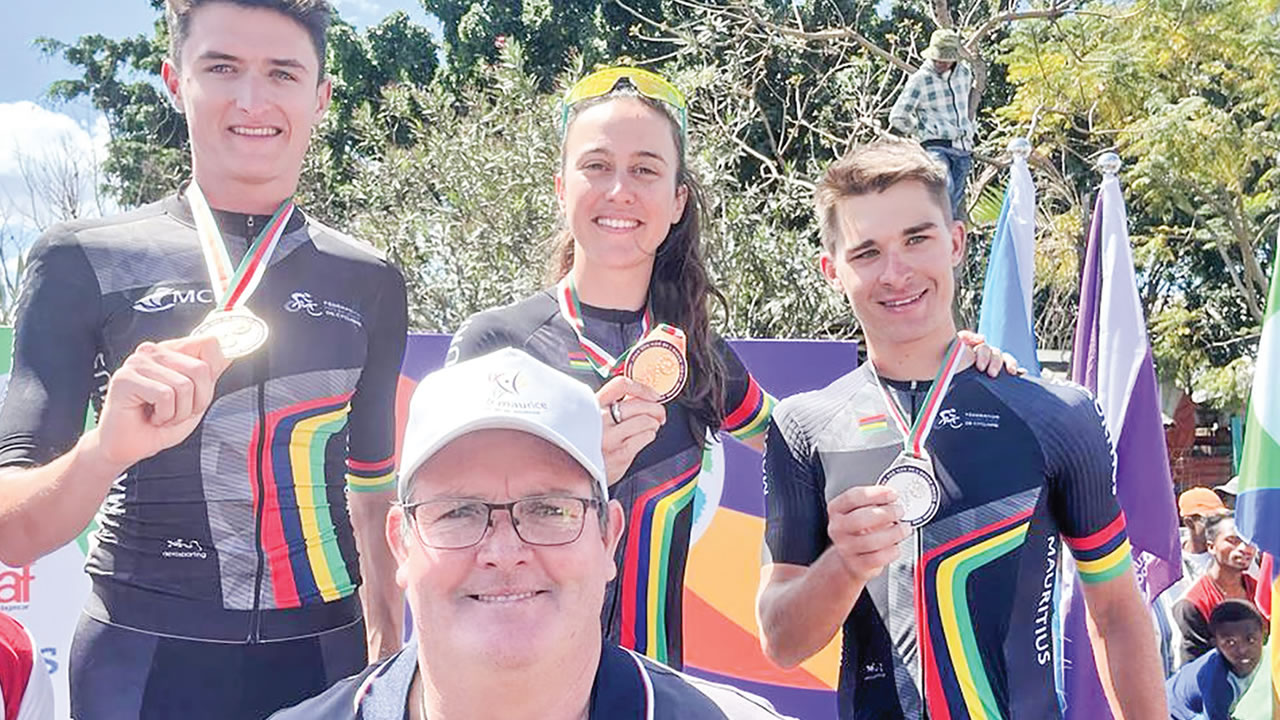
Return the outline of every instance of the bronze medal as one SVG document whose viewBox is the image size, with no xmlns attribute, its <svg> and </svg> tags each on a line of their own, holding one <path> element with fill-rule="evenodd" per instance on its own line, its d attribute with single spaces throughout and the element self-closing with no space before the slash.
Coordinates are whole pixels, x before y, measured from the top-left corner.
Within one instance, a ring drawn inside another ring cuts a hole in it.
<svg viewBox="0 0 1280 720">
<path fill-rule="evenodd" d="M 627 357 L 624 370 L 626 376 L 655 390 L 660 395 L 659 402 L 665 403 L 675 398 L 683 388 L 687 380 L 688 368 L 685 356 L 684 335 L 680 330 L 661 324 L 631 350 Z"/>
</svg>

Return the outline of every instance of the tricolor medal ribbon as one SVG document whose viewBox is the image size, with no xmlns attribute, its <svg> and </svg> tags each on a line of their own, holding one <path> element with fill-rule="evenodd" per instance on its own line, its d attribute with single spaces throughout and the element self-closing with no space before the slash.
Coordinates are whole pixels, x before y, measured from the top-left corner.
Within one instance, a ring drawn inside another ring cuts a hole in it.
<svg viewBox="0 0 1280 720">
<path fill-rule="evenodd" d="M 560 313 L 576 334 L 579 344 L 592 368 L 605 380 L 622 373 L 626 360 L 638 343 L 629 348 L 616 358 L 585 336 L 585 324 L 577 291 L 570 275 L 566 275 L 557 285 L 555 291 Z M 651 308 L 646 305 L 642 319 L 641 340 L 649 335 L 653 320 Z"/>
<path fill-rule="evenodd" d="M 890 417 L 903 435 L 903 449 L 876 483 L 895 488 L 904 512 L 902 519 L 915 529 L 927 524 L 936 514 L 941 504 L 941 486 L 937 480 L 933 461 L 924 445 L 933 428 L 944 398 L 955 375 L 964 367 L 968 352 L 967 347 L 957 339 L 953 339 L 948 349 L 943 363 L 930 388 L 921 411 L 913 424 L 908 424 L 906 414 L 880 378 L 876 375 L 877 384 L 884 398 Z"/>
<path fill-rule="evenodd" d="M 246 308 L 245 303 L 257 288 L 295 207 L 292 197 L 285 199 L 249 246 L 238 267 L 234 270 L 211 209 L 194 178 L 186 193 L 193 215 L 199 240 L 216 300 L 215 309 L 192 331 L 191 335 L 214 335 L 226 359 L 235 359 L 252 353 L 264 344 L 269 333 L 267 324 Z"/>
</svg>

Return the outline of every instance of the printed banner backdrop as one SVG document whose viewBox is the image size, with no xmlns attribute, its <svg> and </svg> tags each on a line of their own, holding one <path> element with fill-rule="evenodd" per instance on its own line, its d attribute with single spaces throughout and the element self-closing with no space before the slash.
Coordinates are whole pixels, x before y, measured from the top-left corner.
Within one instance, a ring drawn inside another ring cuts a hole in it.
<svg viewBox="0 0 1280 720">
<path fill-rule="evenodd" d="M 789 671 L 777 667 L 761 652 L 754 612 L 764 525 L 760 454 L 730 439 L 713 445 L 704 466 L 696 497 L 695 540 L 687 569 L 685 603 L 686 669 L 693 674 L 734 685 L 767 697 L 784 713 L 805 720 L 835 718 L 835 696 L 839 659 L 839 637 L 812 659 Z M 22 569 L 0 565 L 0 610 L 11 614 L 32 630 L 53 678 L 59 720 L 68 719 L 67 661 L 72 634 L 90 587 L 82 568 L 86 545 L 82 538 Z M 777 398 L 824 386 L 857 365 L 856 344 L 850 342 L 738 340 L 729 342 L 765 389 Z M 402 431 L 411 393 L 423 376 L 444 364 L 449 335 L 410 335 L 398 391 L 397 413 Z M 0 398 L 8 379 L 12 334 L 9 328 L 0 328 Z"/>
<path fill-rule="evenodd" d="M 82 541 L 70 543 L 26 567 L 15 568 L 0 564 L 0 611 L 11 615 L 28 628 L 35 640 L 53 681 L 55 705 L 58 720 L 65 720 L 69 716 L 68 663 L 71 639 L 82 608 L 89 594 L 89 579 L 83 571 L 84 554 Z M 4 326 L 0 331 L 0 404 L 7 388 L 11 362 L 12 329 Z"/>
</svg>

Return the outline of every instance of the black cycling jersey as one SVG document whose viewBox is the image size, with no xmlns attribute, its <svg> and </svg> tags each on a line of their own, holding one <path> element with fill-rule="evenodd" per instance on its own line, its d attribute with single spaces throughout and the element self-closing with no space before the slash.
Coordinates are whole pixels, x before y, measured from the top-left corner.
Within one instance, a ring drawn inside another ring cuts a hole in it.
<svg viewBox="0 0 1280 720">
<path fill-rule="evenodd" d="M 602 650 L 589 702 L 587 718 L 591 720 L 767 720 L 783 719 L 766 700 L 732 687 L 688 676 L 613 645 L 606 645 Z M 421 700 L 409 694 L 418 668 L 417 644 L 411 643 L 396 655 L 334 686 L 321 695 L 271 716 L 270 720 L 402 720 L 409 717 L 408 706 Z"/>
<path fill-rule="evenodd" d="M 640 451 L 622 479 L 611 488 L 611 496 L 622 504 L 626 514 L 626 528 L 618 549 L 619 578 L 609 585 L 604 610 L 604 623 L 609 640 L 678 668 L 682 666 L 682 604 L 684 576 L 692 527 L 694 495 L 707 444 L 691 430 L 691 412 L 677 400 L 667 405 L 667 418 L 654 441 Z M 478 356 L 502 347 L 516 347 L 599 390 L 605 381 L 588 362 L 574 331 L 562 315 L 551 291 L 544 291 L 513 305 L 486 311 L 469 318 L 455 334 L 447 357 L 449 363 Z M 715 341 L 727 368 L 726 414 L 722 429 L 743 440 L 764 432 L 774 401 L 756 382 L 730 347 L 717 337 Z M 615 356 L 633 344 L 642 333 L 642 313 L 581 306 L 587 337 Z"/>
<path fill-rule="evenodd" d="M 1071 548 L 1084 582 L 1104 582 L 1131 567 L 1124 520 L 1114 495 L 1113 453 L 1103 420 L 1089 394 L 1080 387 L 1004 375 L 994 380 L 971 368 L 956 375 L 926 443 L 943 493 L 937 516 L 902 543 L 900 557 L 867 586 L 844 623 L 838 700 L 841 719 L 893 718 L 1058 718 L 1052 638 L 1053 586 L 1061 557 L 1059 534 Z M 772 562 L 809 566 L 831 545 L 827 530 L 827 502 L 849 487 L 874 484 L 902 449 L 903 436 L 893 421 L 868 363 L 825 388 L 780 401 L 767 437 L 765 458 L 766 540 Z M 915 415 L 930 383 L 889 383 L 903 409 Z"/>
<path fill-rule="evenodd" d="M 394 399 L 406 337 L 407 314 L 403 277 L 376 251 L 296 212 L 290 219 L 261 284 L 246 305 L 271 327 L 266 346 L 233 363 L 217 383 L 215 398 L 202 422 L 185 441 L 136 464 L 114 482 L 102 507 L 87 566 L 94 587 L 87 613 L 107 623 L 183 638 L 239 642 L 300 637 L 360 622 L 359 565 L 344 490 L 385 490 L 394 487 Z M 32 466 L 46 463 L 71 449 L 83 430 L 87 403 L 101 409 L 106 380 L 141 343 L 185 336 L 212 310 L 215 301 L 188 204 L 176 196 L 116 217 L 58 225 L 44 234 L 31 251 L 18 310 L 12 373 L 0 418 L 0 466 Z M 267 217 L 215 213 L 232 261 L 237 262 Z"/>
</svg>

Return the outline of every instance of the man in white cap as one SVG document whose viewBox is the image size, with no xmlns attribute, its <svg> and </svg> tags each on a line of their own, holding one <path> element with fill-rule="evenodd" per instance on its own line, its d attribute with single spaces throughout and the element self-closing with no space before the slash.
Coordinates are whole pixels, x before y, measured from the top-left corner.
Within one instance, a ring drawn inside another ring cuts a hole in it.
<svg viewBox="0 0 1280 720">
<path fill-rule="evenodd" d="M 1229 481 L 1213 488 L 1227 509 L 1234 511 L 1238 494 L 1239 476 L 1234 474 Z"/>
<path fill-rule="evenodd" d="M 915 138 L 948 169 L 948 192 L 951 202 L 953 219 L 965 219 L 963 200 L 967 177 L 972 167 L 975 127 L 970 110 L 973 76 L 969 65 L 961 60 L 964 50 L 960 35 L 955 30 L 943 28 L 933 32 L 929 46 L 922 54 L 926 62 L 910 77 L 890 112 L 890 131 Z"/>
<path fill-rule="evenodd" d="M 589 387 L 514 349 L 505 349 L 434 372 L 416 389 L 411 403 L 398 486 L 399 501 L 388 516 L 386 537 L 398 564 L 397 579 L 410 602 L 418 639 L 398 654 L 306 702 L 272 716 L 278 720 L 357 718 L 376 720 L 524 719 L 571 720 L 615 718 L 764 719 L 780 717 L 767 702 L 729 687 L 693 679 L 603 640 L 600 615 L 607 582 L 615 576 L 614 553 L 625 519 L 619 502 L 607 500 L 599 407 Z"/>
</svg>

